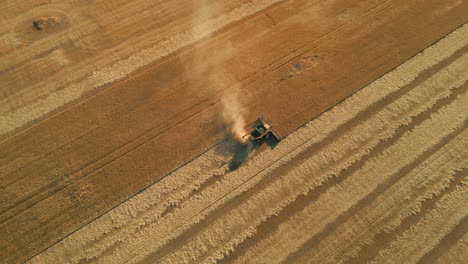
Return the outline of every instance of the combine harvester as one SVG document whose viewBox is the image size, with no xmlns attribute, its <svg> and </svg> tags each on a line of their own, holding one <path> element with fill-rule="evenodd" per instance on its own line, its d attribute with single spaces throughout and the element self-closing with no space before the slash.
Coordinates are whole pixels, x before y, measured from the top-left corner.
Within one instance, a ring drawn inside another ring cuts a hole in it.
<svg viewBox="0 0 468 264">
<path fill-rule="evenodd" d="M 241 166 L 250 156 L 250 155 L 264 143 L 265 143 L 272 149 L 282 140 L 281 136 L 273 128 L 263 117 L 259 117 L 251 126 L 253 130 L 249 133 L 243 136 L 242 138 L 244 142 L 238 146 L 234 153 L 233 157 L 229 163 L 229 170 L 235 170 Z"/>
<path fill-rule="evenodd" d="M 260 117 L 254 124 L 253 129 L 251 132 L 243 136 L 243 138 L 248 137 L 248 139 L 255 143 L 258 143 L 264 140 L 270 139 L 273 138 L 276 142 L 277 143 L 282 140 L 281 136 L 278 133 L 263 117 Z"/>
</svg>

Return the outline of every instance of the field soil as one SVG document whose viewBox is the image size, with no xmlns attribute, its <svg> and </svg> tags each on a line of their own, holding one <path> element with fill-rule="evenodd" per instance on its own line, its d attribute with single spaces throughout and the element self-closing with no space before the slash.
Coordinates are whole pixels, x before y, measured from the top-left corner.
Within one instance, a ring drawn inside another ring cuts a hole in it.
<svg viewBox="0 0 468 264">
<path fill-rule="evenodd" d="M 254 156 L 236 171 L 228 169 L 230 156 L 221 154 L 229 145 L 221 143 L 132 198 L 33 258 L 31 263 L 56 263 L 63 262 L 82 263 L 90 261 L 107 262 L 186 263 L 190 262 L 255 263 L 342 263 L 417 263 L 431 263 L 440 258 L 457 259 L 459 263 L 466 261 L 468 256 L 460 247 L 466 244 L 468 205 L 467 181 L 468 167 L 468 26 L 464 26 L 291 134 L 271 151 L 264 151 Z"/>
<path fill-rule="evenodd" d="M 466 193 L 467 158 L 468 2 L 456 0 L 361 0 L 283 0 L 59 1 L 31 1 L 8 0 L 0 8 L 0 210 L 0 262 L 11 263 L 30 261 L 34 263 L 137 262 L 289 262 L 397 262 L 466 261 L 467 198 Z M 285 139 L 272 150 L 264 144 L 259 149 L 237 145 L 226 133 L 245 129 L 260 116 L 265 116 Z"/>
</svg>

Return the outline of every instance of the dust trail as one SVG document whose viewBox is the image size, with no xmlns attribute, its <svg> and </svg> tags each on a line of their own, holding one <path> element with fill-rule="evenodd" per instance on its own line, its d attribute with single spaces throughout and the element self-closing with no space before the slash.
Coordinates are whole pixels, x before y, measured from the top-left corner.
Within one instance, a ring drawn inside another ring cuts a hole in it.
<svg viewBox="0 0 468 264">
<path fill-rule="evenodd" d="M 243 136 L 247 134 L 246 130 L 244 129 L 245 123 L 241 106 L 238 100 L 238 94 L 228 93 L 223 96 L 221 100 L 222 108 L 221 112 L 221 116 L 224 126 L 226 130 L 234 139 L 240 143 L 244 144 L 246 142 Z"/>
<path fill-rule="evenodd" d="M 201 69 L 201 72 L 205 77 L 208 82 L 205 89 L 212 92 L 222 92 L 223 94 L 220 100 L 221 105 L 219 117 L 225 133 L 233 139 L 242 144 L 246 142 L 242 137 L 247 134 L 244 128 L 245 126 L 244 111 L 239 99 L 239 82 L 229 70 L 222 66 L 224 64 L 219 62 L 223 62 L 235 47 L 231 43 L 220 49 L 216 50 L 207 57 L 206 51 L 199 51 L 194 53 L 192 65 Z M 211 24 L 200 22 L 211 19 L 220 15 L 221 3 L 211 3 L 207 0 L 193 0 L 193 6 L 192 29 L 194 35 L 200 34 L 205 35 L 209 38 L 213 36 L 214 31 Z M 205 92 L 205 90 L 200 90 L 200 92 Z"/>
</svg>

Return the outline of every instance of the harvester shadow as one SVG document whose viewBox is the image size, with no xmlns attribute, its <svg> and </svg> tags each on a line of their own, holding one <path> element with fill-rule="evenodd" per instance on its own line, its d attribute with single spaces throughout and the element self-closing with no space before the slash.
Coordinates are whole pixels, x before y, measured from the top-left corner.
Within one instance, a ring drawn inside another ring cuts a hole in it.
<svg viewBox="0 0 468 264">
<path fill-rule="evenodd" d="M 250 156 L 265 143 L 270 149 L 274 149 L 278 145 L 279 141 L 275 136 L 270 135 L 264 138 L 253 140 L 250 137 L 245 143 L 241 143 L 232 137 L 232 135 L 225 133 L 225 137 L 223 141 L 216 148 L 216 152 L 221 155 L 226 156 L 233 156 L 228 162 L 222 164 L 221 166 L 228 164 L 228 169 L 232 171 L 237 170 L 243 163 L 247 161 Z M 259 126 L 263 124 L 261 118 L 250 124 L 252 130 Z"/>
<path fill-rule="evenodd" d="M 254 152 L 256 149 L 260 147 L 260 145 L 258 142 L 254 142 L 248 141 L 247 143 L 243 144 L 240 143 L 236 141 L 236 144 L 234 145 L 233 152 L 233 156 L 231 160 L 229 162 L 228 167 L 230 171 L 236 170 L 249 158 L 250 154 Z"/>
<path fill-rule="evenodd" d="M 232 171 L 238 169 L 255 151 L 257 149 L 261 146 L 262 142 L 255 142 L 249 141 L 243 144 L 239 142 L 227 134 L 225 138 L 216 148 L 215 151 L 220 155 L 224 156 L 229 157 L 227 162 L 222 164 L 221 166 L 228 165 L 228 170 Z"/>
<path fill-rule="evenodd" d="M 269 148 L 273 150 L 279 143 L 279 141 L 273 137 L 269 137 L 268 139 L 264 140 L 265 142 L 269 147 Z"/>
<path fill-rule="evenodd" d="M 232 139 L 235 143 L 232 145 L 232 150 L 233 156 L 228 165 L 229 170 L 233 171 L 238 169 L 251 155 L 265 143 L 270 149 L 274 149 L 278 145 L 279 141 L 273 137 L 269 137 L 261 139 L 255 141 L 249 140 L 246 143 L 242 144 Z"/>
</svg>

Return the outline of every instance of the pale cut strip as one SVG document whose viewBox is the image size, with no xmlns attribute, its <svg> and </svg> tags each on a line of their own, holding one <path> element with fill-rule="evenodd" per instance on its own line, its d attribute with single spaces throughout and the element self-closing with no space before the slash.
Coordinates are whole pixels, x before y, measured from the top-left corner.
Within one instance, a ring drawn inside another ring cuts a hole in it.
<svg viewBox="0 0 468 264">
<path fill-rule="evenodd" d="M 465 264 L 468 259 L 468 250 L 467 252 L 468 244 L 468 231 L 467 233 L 465 229 L 465 234 L 457 241 L 445 252 L 444 251 L 443 255 L 436 259 L 434 263 L 438 264 L 455 263 L 463 264 L 464 262 Z"/>
<path fill-rule="evenodd" d="M 422 202 L 437 196 L 450 184 L 451 175 L 458 170 L 467 166 L 468 151 L 467 132 L 451 141 L 420 165 L 414 169 L 359 211 L 351 218 L 338 227 L 335 231 L 320 241 L 297 261 L 299 262 L 307 260 L 313 262 L 336 263 L 346 262 L 349 256 L 354 256 L 364 244 L 371 244 L 374 236 L 379 233 L 392 231 L 407 217 L 419 212 Z M 301 217 L 307 218 L 307 212 L 293 217 L 292 222 Z M 280 227 L 281 230 L 297 229 L 300 227 L 289 227 L 285 225 Z"/>
<path fill-rule="evenodd" d="M 275 233 L 272 239 L 268 236 L 270 244 L 263 243 L 261 244 L 272 250 L 265 252 L 258 250 L 240 258 L 236 262 L 241 263 L 245 263 L 250 260 L 256 263 L 271 263 L 280 260 L 277 253 L 285 253 L 289 252 L 289 245 L 294 245 L 295 239 L 301 239 L 301 235 L 304 236 L 315 232 L 315 227 L 321 227 L 321 221 L 329 220 L 324 215 L 323 211 L 335 209 L 326 206 L 327 202 L 330 206 L 355 201 L 354 196 L 362 197 L 368 193 L 370 189 L 368 180 L 372 181 L 372 177 L 377 177 L 377 172 L 373 175 L 365 175 L 368 177 L 362 177 L 362 182 L 356 180 L 355 178 L 334 187 L 329 192 L 322 194 L 324 198 L 308 206 L 301 214 L 296 216 L 287 222 L 287 226 L 280 226 L 280 231 L 284 231 L 281 237 Z M 217 248 L 219 252 L 211 252 L 211 258 L 206 259 L 207 263 L 213 262 L 216 259 L 222 259 L 225 254 L 236 254 L 234 245 L 241 242 L 246 238 L 242 235 L 255 235 L 255 228 L 249 228 L 252 224 L 251 219 L 245 216 L 248 214 L 263 212 L 258 206 L 249 209 L 248 203 L 241 208 L 227 214 L 223 220 L 210 229 L 216 228 L 216 231 L 210 232 L 210 235 L 205 235 L 197 237 L 193 243 L 197 242 L 191 250 L 182 248 L 163 261 L 169 263 L 177 263 L 181 261 L 200 261 L 195 256 L 209 246 Z M 275 193 L 271 191 L 255 198 L 265 205 L 270 198 L 270 195 L 275 195 L 280 192 L 282 187 L 278 185 Z M 227 233 L 233 233 L 232 230 L 239 231 L 229 243 L 225 243 L 224 239 Z M 421 174 L 414 173 L 421 183 L 424 179 Z M 310 261 L 308 257 L 298 263 Z M 404 197 L 408 193 L 402 193 L 399 195 Z M 422 165 L 416 169 L 423 169 Z M 455 142 L 460 144 L 460 139 Z M 451 168 L 445 172 L 451 172 Z M 344 196 L 342 192 L 348 192 Z M 335 220 L 335 214 L 331 219 Z M 232 227 L 231 224 L 239 228 Z M 452 147 L 457 144 L 451 144 Z M 307 233 L 303 232 L 307 229 Z"/>
<path fill-rule="evenodd" d="M 414 80 L 420 72 L 452 54 L 459 48 L 465 45 L 464 33 L 468 27 L 464 26 L 422 53 L 416 56 L 410 61 L 401 66 L 395 71 L 380 79 L 311 123 L 290 136 L 273 152 L 263 153 L 254 158 L 252 162 L 238 173 L 233 173 L 234 177 L 252 170 L 257 171 L 262 169 L 270 164 L 269 160 L 273 160 L 285 155 L 308 140 L 312 143 L 320 141 L 329 133 L 367 107 Z M 181 196 L 185 196 L 198 182 L 191 183 L 198 175 L 202 175 L 203 166 L 210 167 L 209 159 L 203 160 L 213 154 L 212 150 L 211 152 L 169 176 L 159 183 L 151 187 L 144 192 L 118 207 L 59 243 L 37 258 L 48 256 L 55 260 L 64 259 L 68 256 L 81 252 L 81 246 L 90 243 L 99 237 L 123 226 L 130 227 L 127 233 L 132 234 L 133 226 L 145 225 L 147 218 L 132 218 L 132 216 L 138 216 L 143 212 L 149 219 L 158 217 L 164 209 L 165 203 L 159 203 L 160 199 L 178 201 L 180 197 L 178 192 L 174 195 L 171 191 L 182 186 Z M 293 157 L 303 149 L 299 149 L 296 153 L 291 154 L 289 158 Z M 190 174 L 191 169 L 197 171 L 195 174 Z M 316 137 L 310 141 L 311 135 Z M 202 177 L 208 177 L 213 175 L 205 175 Z M 89 258 L 95 255 L 90 253 Z"/>
<path fill-rule="evenodd" d="M 400 236 L 386 249 L 379 254 L 379 256 L 371 263 L 415 263 L 426 253 L 437 245 L 444 236 L 448 233 L 461 221 L 468 216 L 468 193 L 466 187 L 466 182 L 464 182 L 463 187 L 459 187 L 452 193 L 442 199 L 431 212 L 409 230 L 405 232 Z"/>
<path fill-rule="evenodd" d="M 151 228 L 153 234 L 146 238 L 142 235 L 138 238 L 148 241 L 159 241 L 156 243 L 163 243 L 163 241 L 169 241 L 177 238 L 178 235 L 189 229 L 192 225 L 201 221 L 214 210 L 219 206 L 228 201 L 256 184 L 268 172 L 266 172 L 250 180 L 249 184 L 244 184 L 233 192 L 230 191 L 232 187 L 224 188 L 246 177 L 242 174 L 237 177 L 227 177 L 221 181 L 218 188 L 211 193 L 202 193 L 185 203 L 185 208 L 183 207 L 176 212 L 187 211 L 188 213 L 170 215 L 166 218 L 162 219 Z M 319 172 L 322 166 L 327 163 L 327 159 L 335 160 L 340 156 L 335 152 L 346 150 L 353 147 L 354 141 L 346 137 L 342 137 L 341 142 L 343 149 L 335 149 L 330 147 L 322 152 L 322 155 L 315 155 L 314 160 L 300 166 L 297 170 L 302 169 L 299 174 L 303 178 L 296 179 L 288 184 L 289 191 L 294 190 L 299 193 L 307 191 L 303 188 L 307 181 L 307 173 Z M 346 157 L 346 162 L 344 162 L 343 167 L 331 168 L 331 171 L 325 177 L 329 178 L 338 173 L 342 169 L 352 164 L 353 160 L 358 158 L 359 154 L 353 153 Z M 200 209 L 197 209 L 206 201 L 213 201 L 218 197 L 224 197 L 214 204 L 200 214 L 196 214 Z M 367 133 L 372 133 L 371 130 L 355 129 L 362 134 Z M 318 185 L 327 179 L 319 178 L 315 183 L 310 185 Z M 284 198 L 284 195 L 279 203 L 287 204 L 289 199 Z M 181 221 L 187 223 L 180 227 L 177 226 L 177 222 L 181 222 L 180 219 L 188 219 Z M 468 103 L 466 95 L 462 101 Z M 226 197 L 221 196 L 225 193 L 229 193 Z M 449 120 L 456 124 L 461 125 L 453 120 Z M 449 119 L 444 119 L 446 125 Z M 265 204 L 262 210 L 267 210 Z M 259 212 L 258 217 L 263 216 Z M 194 219 L 189 215 L 195 215 Z M 287 161 L 281 160 L 284 164 Z M 461 111 L 458 108 L 456 112 Z M 251 219 L 251 223 L 255 222 Z"/>
<path fill-rule="evenodd" d="M 340 190 L 333 195 L 322 194 L 319 198 L 320 213 L 329 213 L 318 220 L 317 225 L 307 229 L 309 234 L 320 231 L 326 224 L 333 220 L 337 213 L 345 211 L 353 204 L 351 200 L 357 202 L 382 182 L 430 148 L 437 142 L 443 139 L 454 130 L 464 126 L 465 116 L 459 113 L 467 110 L 468 98 L 467 92 L 452 104 L 445 107 L 408 134 L 404 135 L 401 140 L 387 149 L 380 155 L 372 159 L 350 177 L 354 177 L 363 179 L 352 186 L 347 186 L 346 189 L 352 188 L 354 193 L 343 193 L 345 183 L 334 187 Z M 317 164 L 316 160 L 312 159 L 294 171 L 279 178 L 275 182 L 259 192 L 241 206 L 231 210 L 222 218 L 215 223 L 211 223 L 207 230 L 185 245 L 177 250 L 174 255 L 167 259 L 168 263 L 194 261 L 194 255 L 200 254 L 204 248 L 212 246 L 224 238 L 226 233 L 245 230 L 240 238 L 234 239 L 231 243 L 237 243 L 252 232 L 252 228 L 266 218 L 279 212 L 281 208 L 293 201 L 297 194 L 307 192 L 308 188 L 320 185 L 326 176 L 334 173 L 330 172 L 324 173 L 310 168 Z M 272 252 L 266 252 L 258 262 L 266 263 L 283 259 L 290 252 L 301 245 L 301 238 L 295 235 L 290 234 L 291 238 L 284 243 L 279 243 Z M 342 201 L 349 201 L 349 203 L 327 203 L 330 199 L 346 195 Z M 215 259 L 224 256 L 224 251 L 220 254 L 214 256 Z M 270 204 L 277 204 L 279 208 L 271 208 Z M 227 251 L 232 245 L 228 244 L 224 246 Z M 308 175 L 320 175 L 314 179 Z M 254 259 L 257 254 L 246 259 Z M 235 229 L 239 225 L 242 229 Z M 253 215 L 248 212 L 255 212 Z M 437 128 L 433 128 L 436 124 Z"/>
<path fill-rule="evenodd" d="M 216 191 L 211 194 L 205 193 L 199 195 L 190 201 L 186 203 L 185 211 L 188 211 L 188 213 L 175 214 L 170 216 L 166 219 L 162 219 L 157 224 L 165 227 L 160 229 L 157 228 L 152 230 L 156 234 L 156 237 L 147 238 L 139 237 L 139 239 L 152 240 L 157 240 L 159 244 L 161 241 L 175 239 L 178 235 L 186 230 L 192 225 L 202 220 L 212 209 L 207 209 L 202 215 L 197 215 L 195 219 L 193 219 L 189 216 L 193 214 L 205 206 L 201 201 L 214 200 L 230 190 L 226 188 L 230 185 L 238 186 L 237 182 L 242 181 L 246 178 L 244 174 L 238 174 L 232 177 L 228 176 L 225 180 L 220 183 L 221 187 Z M 449 83 L 442 83 L 450 87 L 462 85 L 460 84 L 464 82 L 465 77 L 460 78 L 460 76 L 452 81 L 453 77 L 461 74 L 463 77 L 465 66 L 463 59 L 454 64 L 454 69 L 446 70 L 444 80 L 448 79 Z M 309 166 L 316 167 L 324 164 L 323 160 L 332 157 L 340 157 L 334 152 L 337 150 L 329 149 L 323 153 L 323 157 L 318 159 Z M 249 185 L 261 180 L 264 175 L 268 174 L 268 171 L 273 170 L 275 166 L 273 166 L 251 181 Z M 345 137 L 341 139 L 344 145 L 347 145 L 347 148 L 353 148 L 354 142 Z M 189 219 L 191 221 L 181 227 L 177 227 L 177 222 L 180 222 L 180 219 Z M 352 158 L 356 159 L 358 155 L 354 153 L 348 157 L 348 165 L 345 165 L 344 168 L 353 162 Z M 242 192 L 242 190 L 237 190 L 236 193 L 231 193 L 223 200 L 227 200 Z M 372 130 L 360 129 L 359 130 L 361 134 L 366 133 L 372 134 Z M 440 79 L 439 82 L 431 85 L 440 90 Z M 342 168 L 336 168 L 334 173 L 338 173 Z M 287 163 L 287 159 L 283 159 L 280 163 Z M 383 124 L 377 121 L 376 125 L 380 123 L 381 126 Z M 177 210 L 177 212 L 185 210 L 182 208 L 181 210 Z M 215 208 L 217 206 L 211 206 L 211 208 Z M 179 229 L 174 232 L 174 228 Z M 243 186 L 243 189 L 248 187 Z M 168 237 L 166 237 L 165 232 Z"/>
<path fill-rule="evenodd" d="M 398 102 L 391 105 L 375 117 L 371 118 L 371 122 L 367 122 L 354 129 L 355 133 L 349 132 L 325 151 L 316 155 L 313 160 L 304 165 L 309 167 L 309 169 L 314 167 L 317 169 L 308 171 L 312 175 L 317 174 L 320 170 L 320 164 L 327 164 L 326 161 L 331 159 L 338 160 L 340 156 L 337 151 L 335 146 L 340 146 L 341 150 L 353 149 L 353 146 L 363 139 L 370 138 L 376 133 L 382 133 L 382 135 L 373 139 L 374 145 L 384 138 L 388 137 L 394 132 L 388 128 L 393 126 L 388 123 L 393 119 L 398 121 L 394 129 L 407 123 L 415 113 L 410 111 L 416 111 L 411 107 L 421 107 L 417 111 L 423 111 L 431 106 L 439 97 L 438 93 L 442 93 L 442 97 L 447 96 L 450 92 L 450 87 L 456 87 L 464 83 L 468 76 L 467 66 L 464 62 L 466 58 L 461 58 L 448 67 L 421 84 L 418 88 L 410 92 L 408 96 L 402 98 Z M 358 157 L 365 154 L 371 149 L 373 145 L 369 144 L 370 146 L 352 154 Z M 409 109 L 410 113 L 406 117 L 399 120 L 395 118 L 401 115 L 406 116 L 404 112 L 399 112 L 405 109 Z M 348 160 L 348 164 L 341 167 L 334 168 L 334 173 L 338 173 L 340 170 L 349 166 L 350 162 Z M 331 177 L 332 173 L 330 175 L 321 177 L 320 179 Z M 390 130 L 385 132 L 385 127 Z M 448 89 L 440 89 L 445 86 Z M 297 182 L 303 183 L 300 179 Z M 383 128 L 384 132 L 380 132 Z M 300 172 L 305 174 L 305 171 Z"/>
</svg>

